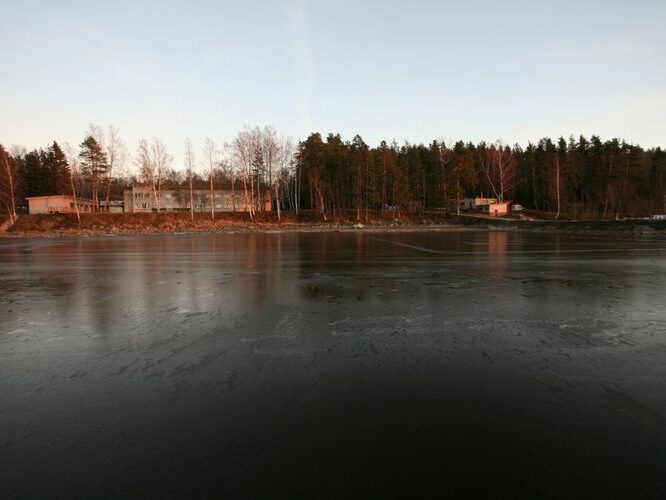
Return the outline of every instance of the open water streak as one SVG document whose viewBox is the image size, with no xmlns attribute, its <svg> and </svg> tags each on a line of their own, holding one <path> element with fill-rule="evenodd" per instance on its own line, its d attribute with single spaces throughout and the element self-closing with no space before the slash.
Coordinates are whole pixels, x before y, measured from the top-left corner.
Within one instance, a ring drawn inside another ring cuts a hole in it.
<svg viewBox="0 0 666 500">
<path fill-rule="evenodd" d="M 52 239 L 0 239 L 0 495 L 22 497 L 165 496 L 259 496 L 469 493 L 503 492 L 527 496 L 563 493 L 662 496 L 666 491 L 666 240 L 657 238 L 490 232 L 275 233 Z"/>
</svg>

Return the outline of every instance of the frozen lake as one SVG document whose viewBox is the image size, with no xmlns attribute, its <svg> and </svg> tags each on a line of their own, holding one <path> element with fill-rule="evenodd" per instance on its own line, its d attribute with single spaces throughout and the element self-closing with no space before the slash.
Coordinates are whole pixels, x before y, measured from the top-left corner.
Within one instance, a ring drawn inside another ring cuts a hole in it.
<svg viewBox="0 0 666 500">
<path fill-rule="evenodd" d="M 525 496 L 561 493 L 664 496 L 666 488 L 666 240 L 652 237 L 480 232 L 349 233 L 275 233 L 52 239 L 1 239 L 0 248 L 0 496 L 34 497 L 153 496 L 257 496 L 401 494 L 505 492 Z"/>
</svg>

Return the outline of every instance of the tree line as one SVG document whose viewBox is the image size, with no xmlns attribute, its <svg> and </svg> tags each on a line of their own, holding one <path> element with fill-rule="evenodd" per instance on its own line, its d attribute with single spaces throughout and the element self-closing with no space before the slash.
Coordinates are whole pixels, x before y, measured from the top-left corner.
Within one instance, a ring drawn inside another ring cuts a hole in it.
<svg viewBox="0 0 666 500">
<path fill-rule="evenodd" d="M 325 140 L 318 134 L 312 134 L 298 146 L 297 176 L 305 180 L 300 198 L 305 205 L 327 210 L 355 208 L 360 217 L 364 210 L 390 207 L 411 210 L 431 209 L 459 210 L 461 199 L 466 196 L 485 195 L 503 201 L 512 201 L 559 218 L 610 218 L 618 216 L 641 216 L 665 210 L 666 180 L 666 154 L 659 148 L 646 150 L 619 139 L 603 141 L 598 136 L 552 140 L 547 137 L 527 146 L 463 142 L 459 141 L 449 145 L 439 141 L 425 145 L 382 141 L 378 147 L 370 148 L 359 135 L 345 143 L 339 135 L 329 134 Z"/>
<path fill-rule="evenodd" d="M 219 145 L 207 138 L 198 153 L 189 139 L 184 140 L 182 165 L 175 165 L 173 157 L 160 139 L 140 140 L 134 155 L 130 155 L 116 128 L 91 126 L 77 149 L 54 142 L 46 147 L 29 151 L 16 147 L 8 150 L 0 144 L 0 202 L 10 217 L 14 217 L 20 200 L 29 196 L 65 194 L 93 199 L 94 211 L 108 210 L 110 198 L 121 198 L 123 189 L 133 185 L 149 186 L 158 212 L 161 208 L 161 193 L 164 189 L 179 188 L 189 192 L 192 217 L 194 189 L 209 189 L 211 200 L 215 189 L 238 190 L 245 198 L 251 216 L 264 209 L 267 199 L 275 210 L 317 209 L 326 218 L 328 213 L 353 210 L 358 220 L 377 210 L 409 211 L 434 210 L 458 212 L 463 197 L 483 195 L 517 203 L 557 218 L 606 218 L 643 216 L 666 210 L 666 155 L 661 148 L 645 149 L 620 139 L 601 140 L 598 136 L 551 140 L 547 137 L 523 147 L 517 144 L 432 141 L 429 145 L 382 141 L 377 147 L 368 146 L 359 135 L 345 142 L 339 134 L 329 134 L 324 140 L 318 132 L 295 144 L 271 127 L 245 127 L 232 141 Z M 133 174 L 126 168 L 132 164 L 136 167 Z M 216 216 L 211 202 L 211 218 Z"/>
</svg>

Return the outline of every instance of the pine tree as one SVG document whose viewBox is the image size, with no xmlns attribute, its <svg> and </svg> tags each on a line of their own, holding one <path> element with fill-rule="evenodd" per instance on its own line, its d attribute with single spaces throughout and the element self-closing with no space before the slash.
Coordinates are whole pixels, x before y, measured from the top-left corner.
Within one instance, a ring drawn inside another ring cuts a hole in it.
<svg viewBox="0 0 666 500">
<path fill-rule="evenodd" d="M 451 162 L 446 172 L 446 176 L 448 189 L 448 198 L 456 200 L 456 214 L 459 215 L 460 203 L 466 189 L 477 182 L 477 174 L 474 167 L 474 160 L 471 147 L 465 145 L 461 140 L 454 145 Z"/>
<path fill-rule="evenodd" d="M 99 191 L 100 179 L 102 179 L 108 170 L 108 165 L 105 153 L 96 139 L 89 135 L 80 146 L 81 150 L 79 156 L 81 160 L 81 170 L 82 174 L 89 178 L 91 183 L 92 196 L 95 211 L 99 211 Z"/>
</svg>

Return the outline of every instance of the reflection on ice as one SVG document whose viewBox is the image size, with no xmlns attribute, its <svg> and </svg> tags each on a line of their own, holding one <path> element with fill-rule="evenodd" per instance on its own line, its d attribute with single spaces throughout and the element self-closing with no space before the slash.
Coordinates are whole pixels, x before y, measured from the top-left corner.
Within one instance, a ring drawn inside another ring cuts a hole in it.
<svg viewBox="0 0 666 500">
<path fill-rule="evenodd" d="M 266 233 L 0 241 L 0 430 L 0 469 L 8 479 L 0 482 L 1 496 L 267 496 L 283 490 L 298 496 L 319 491 L 322 486 L 342 497 L 372 483 L 388 494 L 410 485 L 410 492 L 468 491 L 471 483 L 486 493 L 503 489 L 514 494 L 553 492 L 604 494 L 658 493 L 663 487 L 666 440 L 666 348 L 663 286 L 666 276 L 664 241 L 495 231 L 391 233 Z"/>
</svg>

